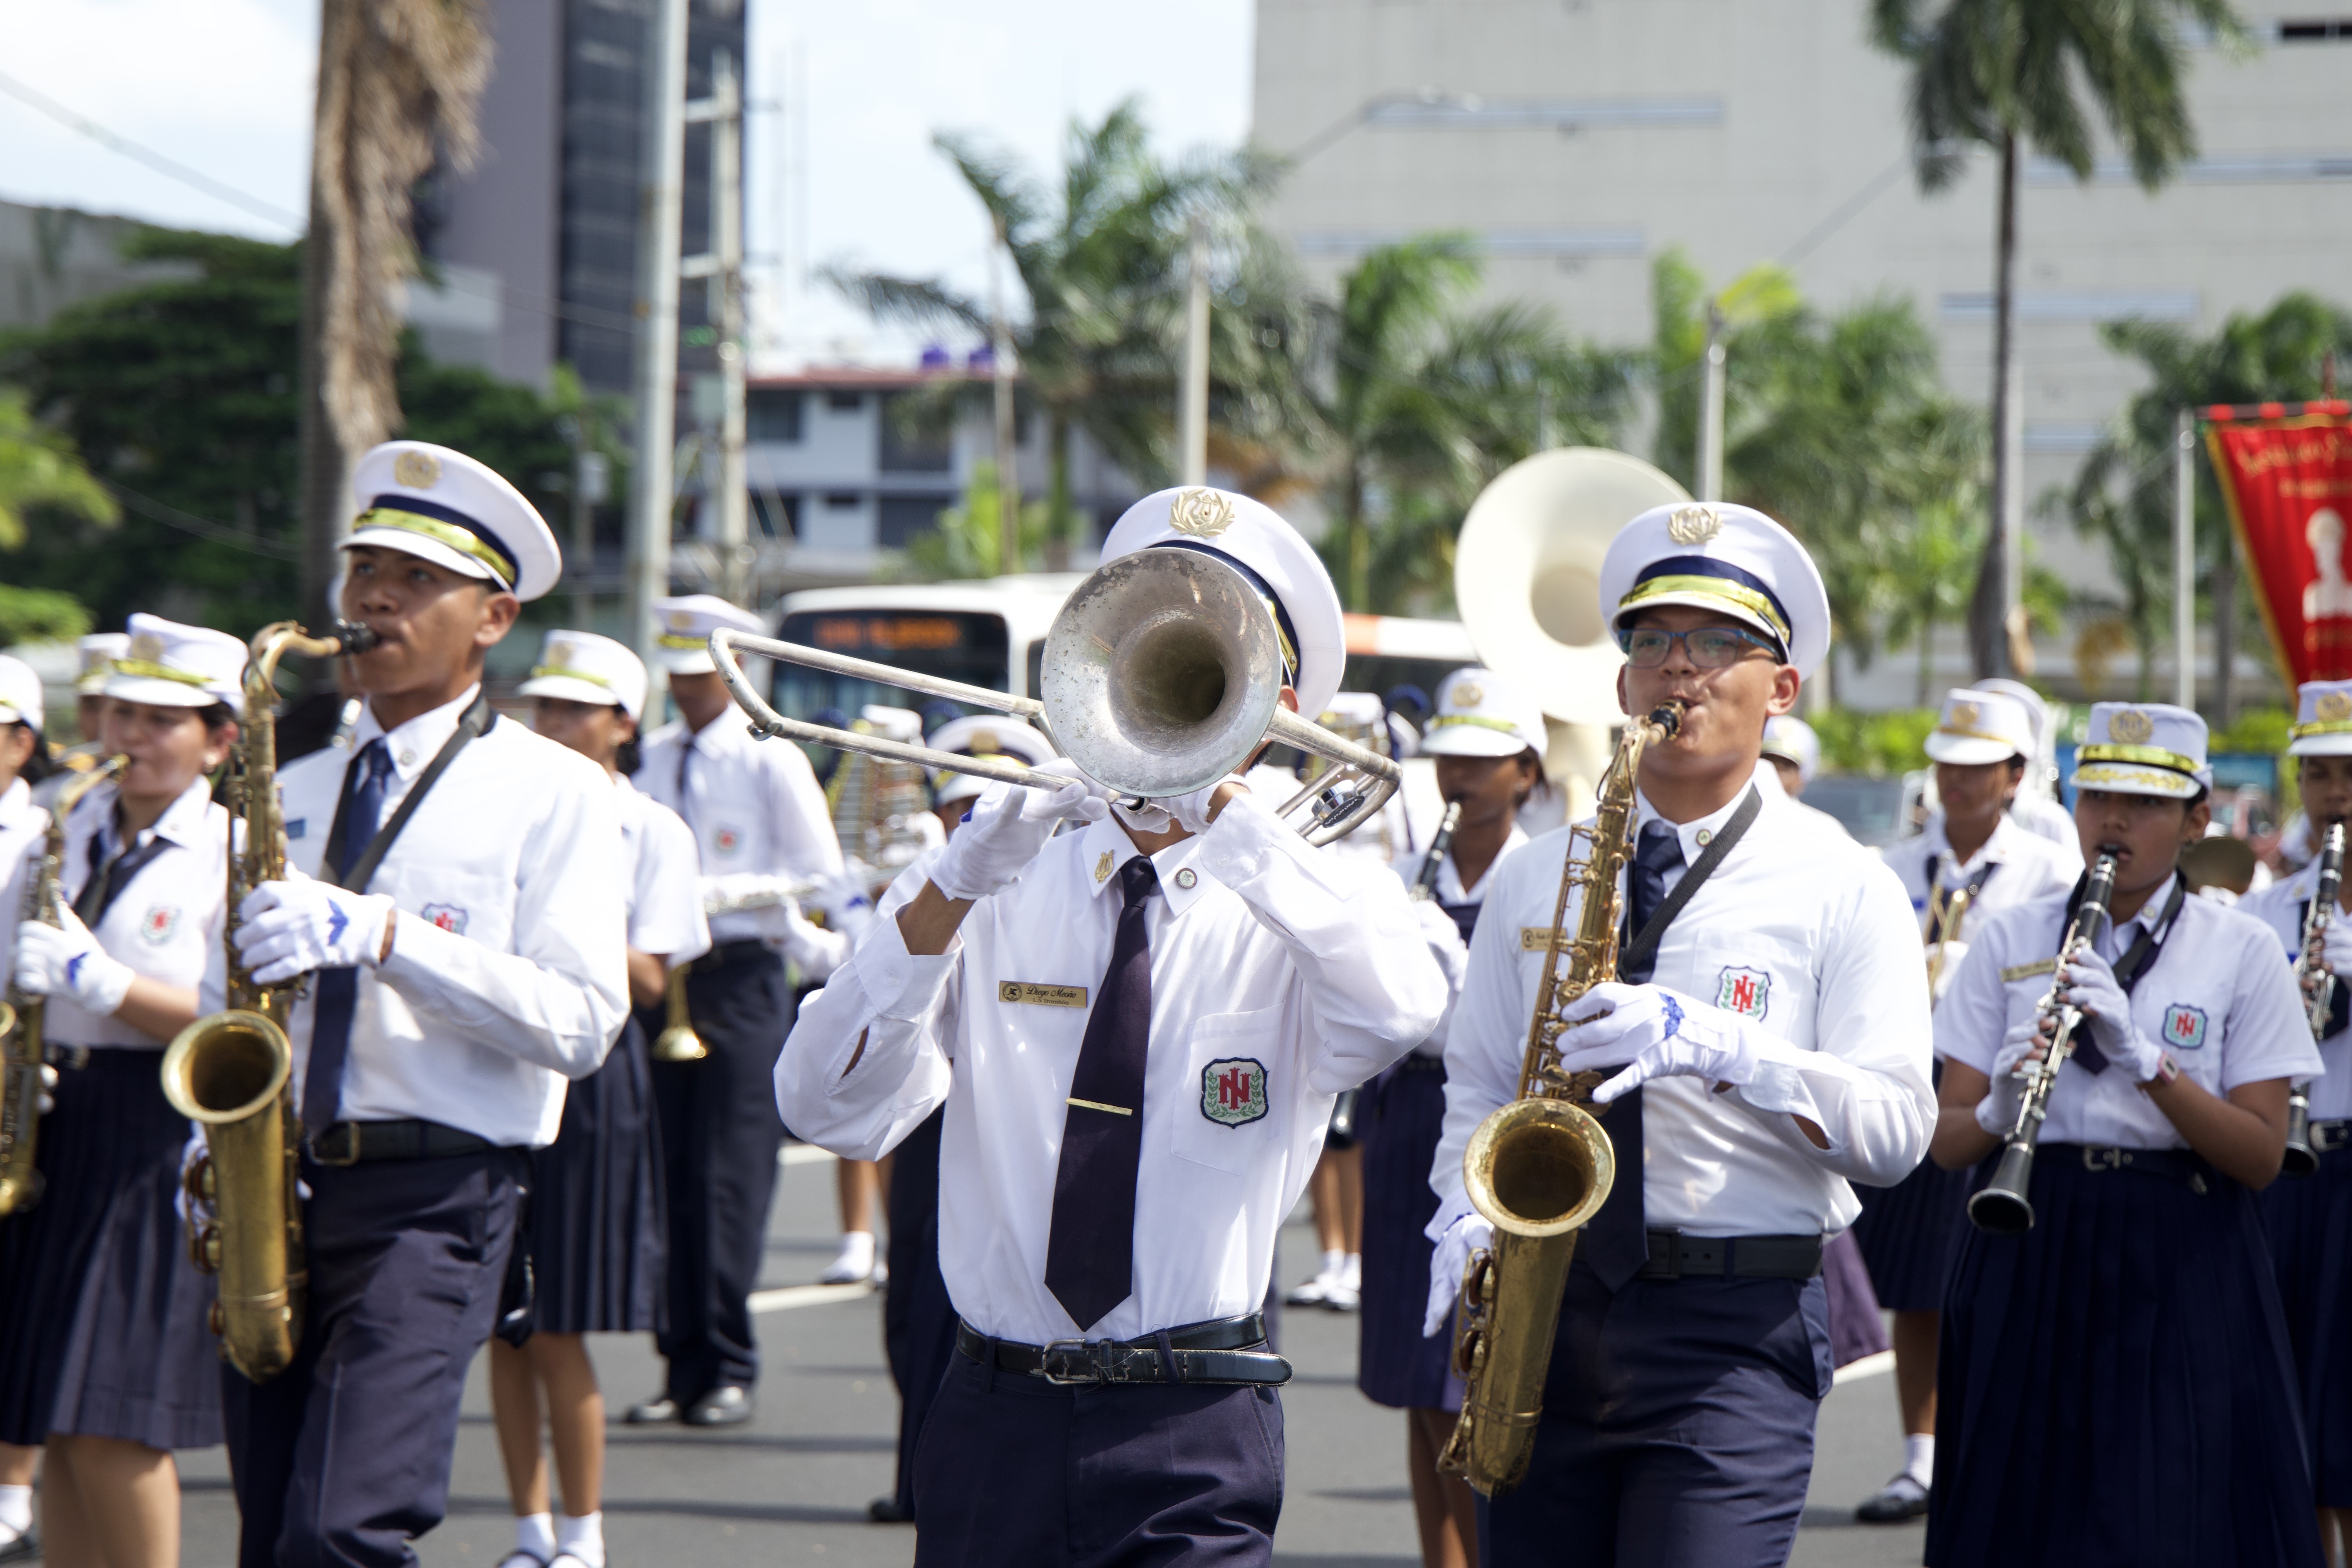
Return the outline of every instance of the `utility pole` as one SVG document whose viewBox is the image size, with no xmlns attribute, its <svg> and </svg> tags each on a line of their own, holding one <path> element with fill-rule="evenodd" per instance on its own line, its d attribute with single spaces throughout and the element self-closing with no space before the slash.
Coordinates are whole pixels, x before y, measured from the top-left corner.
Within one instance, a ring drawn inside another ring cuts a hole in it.
<svg viewBox="0 0 2352 1568">
<path fill-rule="evenodd" d="M 992 396 L 999 506 L 999 531 L 996 569 L 999 575 L 1019 572 L 1024 567 L 1019 544 L 1020 492 L 1017 469 L 1012 344 L 1004 313 L 1002 262 L 1009 238 L 1002 217 L 992 219 L 990 263 Z"/>
<path fill-rule="evenodd" d="M 1714 502 L 1723 500 L 1727 345 L 1723 342 L 1724 315 L 1717 300 L 1709 299 L 1706 307 L 1706 343 L 1702 362 L 1702 384 L 1695 475 L 1700 501 Z"/>
<path fill-rule="evenodd" d="M 716 329 L 716 351 L 720 365 L 721 409 L 716 481 L 715 536 L 721 597 L 750 608 L 749 488 L 746 463 L 746 359 L 743 342 L 743 265 L 741 175 L 743 106 L 740 84 L 730 53 L 720 49 L 713 60 L 713 96 L 685 104 L 684 121 L 711 125 L 711 205 L 709 251 L 681 262 L 679 276 L 707 281 L 707 314 Z"/>
<path fill-rule="evenodd" d="M 2173 545 L 2174 629 L 2176 668 L 2176 704 L 2193 710 L 2196 696 L 2193 468 L 2194 416 L 2185 408 L 2177 413 L 2175 436 Z"/>
<path fill-rule="evenodd" d="M 2001 520 L 2002 622 L 2009 674 L 2021 679 L 2033 671 L 2027 619 L 2022 605 L 2025 491 L 2024 460 L 2024 379 L 2021 359 L 2012 331 L 2002 411 L 2004 425 L 2003 445 L 2010 458 L 2000 468 L 2000 502 Z"/>
<path fill-rule="evenodd" d="M 641 160 L 635 384 L 636 405 L 634 484 L 626 531 L 626 640 L 650 666 L 654 665 L 652 601 L 668 592 L 682 202 L 688 0 L 656 0 L 646 74 L 646 131 Z"/>
<path fill-rule="evenodd" d="M 1181 484 L 1193 487 L 1205 485 L 1208 406 L 1210 308 L 1208 231 L 1205 216 L 1195 212 L 1189 224 L 1187 328 L 1179 419 Z"/>
</svg>

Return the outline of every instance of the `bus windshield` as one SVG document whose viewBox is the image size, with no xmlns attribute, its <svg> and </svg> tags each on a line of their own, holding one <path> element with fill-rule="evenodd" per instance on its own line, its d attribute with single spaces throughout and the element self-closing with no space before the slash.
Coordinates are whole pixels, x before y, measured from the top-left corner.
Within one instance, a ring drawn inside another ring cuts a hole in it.
<svg viewBox="0 0 2352 1568">
<path fill-rule="evenodd" d="M 870 609 L 800 612 L 784 616 L 779 637 L 827 651 L 1001 691 L 1010 690 L 1009 634 L 1004 617 L 994 613 Z M 772 703 L 785 716 L 806 720 L 820 710 L 832 707 L 854 720 L 866 704 L 877 704 L 919 710 L 933 699 L 898 688 L 778 661 L 775 666 Z"/>
</svg>

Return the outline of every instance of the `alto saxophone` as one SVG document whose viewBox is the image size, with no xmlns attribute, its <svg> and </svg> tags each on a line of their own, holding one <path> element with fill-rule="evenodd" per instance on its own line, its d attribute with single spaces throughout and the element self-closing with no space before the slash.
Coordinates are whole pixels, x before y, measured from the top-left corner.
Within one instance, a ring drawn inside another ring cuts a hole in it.
<svg viewBox="0 0 2352 1568">
<path fill-rule="evenodd" d="M 1645 745 L 1676 733 L 1683 704 L 1668 701 L 1627 728 L 1598 789 L 1595 820 L 1571 832 L 1516 1100 L 1491 1113 L 1472 1134 L 1464 1157 L 1469 1201 L 1496 1230 L 1494 1247 L 1473 1253 L 1465 1269 L 1453 1367 L 1465 1385 L 1460 1417 L 1438 1464 L 1491 1499 L 1509 1491 L 1523 1480 L 1534 1446 L 1558 1319 L 1579 1229 L 1599 1212 L 1614 1182 L 1616 1162 L 1612 1142 L 1587 1105 L 1607 1072 L 1565 1070 L 1558 1043 L 1569 1005 L 1617 973 L 1622 873 L 1633 856 L 1637 764 Z M 1566 940 L 1561 930 L 1571 894 L 1580 894 L 1576 935 Z"/>
<path fill-rule="evenodd" d="M 336 637 L 312 638 L 289 621 L 268 626 L 256 636 L 245 678 L 243 729 L 229 758 L 224 797 L 231 820 L 224 938 L 226 954 L 226 1010 L 193 1022 L 170 1043 L 162 1062 L 163 1090 L 174 1108 L 204 1129 L 207 1149 L 186 1171 L 192 1262 L 220 1279 L 211 1322 L 225 1357 L 253 1383 L 263 1383 L 289 1365 L 299 1342 L 307 1282 L 299 1190 L 299 1124 L 289 1089 L 292 1057 L 285 1023 L 297 984 L 260 986 L 239 960 L 235 940 L 243 898 L 263 882 L 285 879 L 286 864 L 282 816 L 275 785 L 275 671 L 288 651 L 320 658 L 365 651 L 376 639 L 368 627 L 338 624 Z"/>
<path fill-rule="evenodd" d="M 36 1163 L 38 1119 L 43 1097 L 55 1081 L 54 1070 L 44 1060 L 46 998 L 22 991 L 11 979 L 0 1014 L 0 1217 L 31 1208 L 39 1199 L 44 1183 Z M 64 860 L 67 821 L 80 798 L 127 765 L 121 755 L 109 758 L 68 784 L 54 800 L 41 859 L 28 879 L 17 920 L 60 926 L 58 889 Z"/>
</svg>

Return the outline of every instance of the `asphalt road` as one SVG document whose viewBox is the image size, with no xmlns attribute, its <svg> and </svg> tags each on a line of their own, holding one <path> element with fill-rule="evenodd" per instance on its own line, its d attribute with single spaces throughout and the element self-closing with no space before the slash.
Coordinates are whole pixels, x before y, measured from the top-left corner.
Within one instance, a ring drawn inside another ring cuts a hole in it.
<svg viewBox="0 0 2352 1568">
<path fill-rule="evenodd" d="M 834 1254 L 833 1166 L 824 1158 L 801 1158 L 783 1168 L 770 1234 L 761 1336 L 767 1364 L 756 1423 L 723 1433 L 612 1427 L 605 1510 L 613 1568 L 654 1564 L 821 1563 L 847 1568 L 902 1568 L 912 1560 L 912 1528 L 868 1523 L 865 1505 L 892 1488 L 897 1405 L 881 1348 L 878 1300 L 841 1289 L 803 1289 Z M 1274 1560 L 1283 1568 L 1412 1568 L 1419 1562 L 1403 1463 L 1405 1438 L 1402 1415 L 1370 1404 L 1354 1389 L 1354 1319 L 1318 1311 L 1285 1312 L 1283 1347 L 1299 1371 L 1286 1394 L 1289 1486 Z M 1857 1526 L 1850 1510 L 1900 1462 L 1891 1382 L 1883 1374 L 1845 1381 L 1822 1406 L 1812 1491 L 1793 1563 L 1806 1568 L 1875 1568 L 1919 1562 L 1923 1529 Z M 427 1568 L 491 1568 L 512 1544 L 509 1507 L 479 1362 L 467 1394 L 447 1522 L 417 1544 Z M 234 1562 L 236 1521 L 222 1450 L 184 1455 L 185 1568 L 220 1568 Z M 595 1360 L 614 1411 L 657 1386 L 657 1367 L 647 1340 L 613 1335 L 594 1342 Z M 1284 1234 L 1280 1279 L 1289 1283 L 1311 1272 L 1312 1241 L 1302 1210 Z"/>
</svg>

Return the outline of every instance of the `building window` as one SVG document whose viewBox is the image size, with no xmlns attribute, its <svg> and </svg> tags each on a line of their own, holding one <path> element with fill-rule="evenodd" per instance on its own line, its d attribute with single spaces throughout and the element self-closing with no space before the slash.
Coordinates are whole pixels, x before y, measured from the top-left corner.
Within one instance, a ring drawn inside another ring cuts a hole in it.
<svg viewBox="0 0 2352 1568">
<path fill-rule="evenodd" d="M 787 539 L 797 537 L 801 498 L 797 495 L 754 489 L 750 493 L 753 527 L 772 538 Z"/>
<path fill-rule="evenodd" d="M 940 513 L 954 503 L 951 496 L 937 495 L 885 495 L 879 498 L 877 542 L 881 548 L 900 549 L 907 547 L 915 536 L 936 530 Z"/>
<path fill-rule="evenodd" d="M 952 449 L 951 434 L 943 419 L 933 429 L 909 428 L 900 413 L 906 406 L 904 394 L 893 393 L 882 396 L 878 437 L 878 468 L 885 473 L 947 474 L 951 468 Z"/>
<path fill-rule="evenodd" d="M 747 402 L 747 439 L 760 443 L 797 444 L 803 439 L 803 395 L 798 391 L 768 391 L 756 389 L 750 392 Z"/>
<path fill-rule="evenodd" d="M 861 505 L 863 498 L 858 492 L 828 492 L 824 498 L 824 504 L 831 510 L 853 510 Z"/>
<path fill-rule="evenodd" d="M 856 412 L 863 407 L 863 395 L 854 391 L 836 391 L 827 393 L 827 407 L 835 412 Z"/>
<path fill-rule="evenodd" d="M 2352 40 L 2352 18 L 2303 19 L 2283 19 L 2276 24 L 2278 40 L 2283 43 L 2303 43 Z"/>
</svg>

